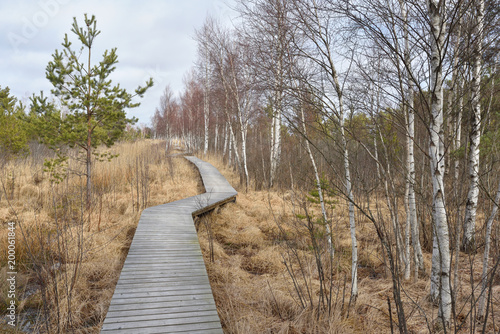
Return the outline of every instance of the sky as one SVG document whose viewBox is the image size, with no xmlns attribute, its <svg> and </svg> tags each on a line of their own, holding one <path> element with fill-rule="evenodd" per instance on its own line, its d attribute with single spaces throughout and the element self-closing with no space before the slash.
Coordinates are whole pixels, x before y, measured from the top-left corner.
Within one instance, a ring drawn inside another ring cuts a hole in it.
<svg viewBox="0 0 500 334">
<path fill-rule="evenodd" d="M 8 86 L 12 94 L 25 104 L 29 104 L 29 97 L 42 91 L 48 96 L 52 86 L 45 76 L 45 69 L 56 49 L 61 50 L 65 33 L 74 42 L 75 49 L 80 47 L 70 31 L 74 16 L 82 26 L 85 13 L 96 16 L 97 28 L 101 33 L 95 40 L 95 51 L 91 60 L 98 63 L 104 51 L 116 47 L 119 62 L 111 77 L 114 82 L 131 92 L 152 77 L 155 83 L 142 99 L 134 102 L 141 102 L 140 107 L 127 110 L 128 117 L 136 116 L 139 120 L 139 124 L 149 124 L 166 86 L 168 84 L 177 95 L 183 90 L 183 79 L 196 60 L 197 45 L 194 39 L 195 29 L 199 29 L 203 24 L 208 14 L 228 24 L 235 15 L 228 4 L 232 0 L 144 0 L 140 1 L 124 0 L 7 0 L 0 3 L 0 86 L 4 88 Z"/>
</svg>

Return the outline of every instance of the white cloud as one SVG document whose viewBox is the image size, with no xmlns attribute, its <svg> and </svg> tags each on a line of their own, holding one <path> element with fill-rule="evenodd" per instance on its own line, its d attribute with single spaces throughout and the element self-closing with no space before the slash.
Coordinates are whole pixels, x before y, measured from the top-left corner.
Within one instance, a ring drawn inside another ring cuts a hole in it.
<svg viewBox="0 0 500 334">
<path fill-rule="evenodd" d="M 56 48 L 60 50 L 65 33 L 74 41 L 70 31 L 74 16 L 82 24 L 84 13 L 95 14 L 97 21 L 97 28 L 102 31 L 96 40 L 93 61 L 99 60 L 104 50 L 116 47 L 119 61 L 117 69 L 113 75 L 113 81 L 132 91 L 152 76 L 156 85 L 149 91 L 141 102 L 141 106 L 129 111 L 129 116 L 139 117 L 141 123 L 148 123 L 156 108 L 165 86 L 169 83 L 174 91 L 179 92 L 183 89 L 182 78 L 196 59 L 196 44 L 193 38 L 195 29 L 201 27 L 207 14 L 226 19 L 233 15 L 230 9 L 223 0 L 147 0 L 143 1 L 81 0 L 0 1 L 0 87 L 10 86 L 12 93 L 21 99 L 43 89 L 47 95 L 51 88 L 50 83 L 45 78 L 45 68 Z"/>
</svg>

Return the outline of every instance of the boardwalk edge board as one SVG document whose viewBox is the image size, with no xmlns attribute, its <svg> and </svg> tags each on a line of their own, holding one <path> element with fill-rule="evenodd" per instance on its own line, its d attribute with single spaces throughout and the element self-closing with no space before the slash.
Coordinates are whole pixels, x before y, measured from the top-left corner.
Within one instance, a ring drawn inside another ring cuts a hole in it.
<svg viewBox="0 0 500 334">
<path fill-rule="evenodd" d="M 193 156 L 184 157 L 198 169 L 205 189 L 205 193 L 177 201 L 148 208 L 143 211 L 118 281 L 105 319 L 100 333 L 173 333 L 178 332 L 201 333 L 223 333 L 213 297 L 199 243 L 193 218 L 216 208 L 226 203 L 235 201 L 237 192 L 214 166 Z"/>
</svg>

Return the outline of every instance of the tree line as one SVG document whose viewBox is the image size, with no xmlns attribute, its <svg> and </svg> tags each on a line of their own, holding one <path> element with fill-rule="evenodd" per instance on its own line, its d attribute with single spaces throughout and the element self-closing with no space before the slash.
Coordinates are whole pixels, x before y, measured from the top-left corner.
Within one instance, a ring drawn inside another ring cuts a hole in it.
<svg viewBox="0 0 500 334">
<path fill-rule="evenodd" d="M 329 252 L 335 254 L 331 227 L 332 217 L 325 208 L 325 189 L 331 189 L 346 204 L 352 245 L 351 296 L 354 301 L 358 293 L 356 225 L 361 216 L 369 220 L 376 229 L 385 263 L 391 273 L 399 330 L 407 333 L 405 308 L 402 301 L 405 280 L 429 274 L 429 298 L 437 305 L 438 317 L 427 322 L 430 329 L 435 324 L 457 331 L 467 322 L 476 327 L 474 319 L 482 319 L 484 326 L 493 312 L 492 287 L 498 274 L 498 226 L 496 218 L 500 196 L 499 150 L 500 116 L 498 57 L 499 5 L 495 0 L 412 1 L 390 0 L 252 0 L 237 2 L 238 20 L 229 28 L 210 16 L 194 35 L 198 45 L 197 62 L 186 76 L 184 92 L 177 98 L 167 86 L 152 120 L 153 135 L 162 138 L 180 137 L 194 150 L 219 154 L 238 171 L 243 189 L 312 189 L 318 194 Z M 481 262 L 483 272 L 478 286 L 470 282 L 472 292 L 465 303 L 460 303 L 458 297 L 460 259 L 475 259 L 481 252 L 483 261 L 471 262 L 471 270 Z M 431 268 L 425 268 L 424 251 L 432 254 Z M 459 320 L 458 313 L 466 314 L 465 320 Z"/>
</svg>

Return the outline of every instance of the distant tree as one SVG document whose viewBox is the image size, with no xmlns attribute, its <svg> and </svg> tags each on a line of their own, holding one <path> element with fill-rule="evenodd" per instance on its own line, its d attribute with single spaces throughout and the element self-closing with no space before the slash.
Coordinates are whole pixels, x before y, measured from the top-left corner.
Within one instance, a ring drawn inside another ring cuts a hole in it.
<svg viewBox="0 0 500 334">
<path fill-rule="evenodd" d="M 134 96 L 142 97 L 148 88 L 154 84 L 151 78 L 144 87 L 139 87 L 135 90 L 135 94 L 130 94 L 118 84 L 113 86 L 110 75 L 116 68 L 117 60 L 116 48 L 105 51 L 99 63 L 92 65 L 92 55 L 94 40 L 101 33 L 96 28 L 96 21 L 95 16 L 89 17 L 85 13 L 84 22 L 84 27 L 80 27 L 75 17 L 71 30 L 82 45 L 80 49 L 74 50 L 66 33 L 63 44 L 63 51 L 56 50 L 46 69 L 46 76 L 53 86 L 52 93 L 59 99 L 61 110 L 57 110 L 54 104 L 50 103 L 42 96 L 32 96 L 31 101 L 32 114 L 40 116 L 34 121 L 40 126 L 38 134 L 42 141 L 52 147 L 63 145 L 79 148 L 84 156 L 82 160 L 86 167 L 86 195 L 87 209 L 90 209 L 91 197 L 91 174 L 93 158 L 97 155 L 94 150 L 100 145 L 112 146 L 124 132 L 128 124 L 136 123 L 136 118 L 127 118 L 125 108 L 136 108 L 140 104 L 131 102 Z M 48 124 L 42 123 L 50 119 Z"/>
<path fill-rule="evenodd" d="M 2 89 L 0 86 L 0 158 L 2 162 L 15 155 L 27 152 L 29 135 L 27 130 L 23 123 L 21 116 L 24 115 L 24 110 L 23 106 L 17 103 L 17 99 L 11 95 L 9 87 Z"/>
<path fill-rule="evenodd" d="M 179 109 L 179 103 L 172 90 L 170 86 L 168 85 L 164 88 L 164 92 L 160 99 L 160 106 L 156 110 L 154 115 L 151 120 L 153 129 L 154 131 L 155 137 L 162 138 L 170 139 L 173 134 L 172 129 L 174 127 L 175 119 L 178 113 Z"/>
<path fill-rule="evenodd" d="M 246 39 L 252 46 L 254 57 L 252 67 L 258 85 L 270 103 L 269 108 L 271 121 L 270 132 L 270 157 L 269 186 L 272 187 L 276 182 L 277 175 L 281 164 L 283 115 L 286 105 L 286 87 L 290 84 L 286 82 L 289 57 L 293 58 L 291 50 L 293 46 L 292 39 L 295 43 L 298 36 L 293 36 L 294 26 L 290 24 L 289 18 L 291 9 L 291 2 L 283 0 L 238 0 L 238 10 L 245 22 L 241 29 Z"/>
</svg>

